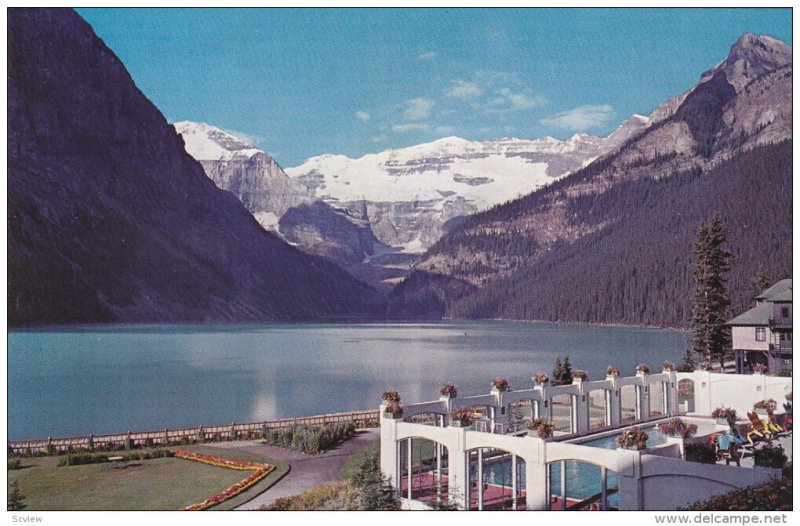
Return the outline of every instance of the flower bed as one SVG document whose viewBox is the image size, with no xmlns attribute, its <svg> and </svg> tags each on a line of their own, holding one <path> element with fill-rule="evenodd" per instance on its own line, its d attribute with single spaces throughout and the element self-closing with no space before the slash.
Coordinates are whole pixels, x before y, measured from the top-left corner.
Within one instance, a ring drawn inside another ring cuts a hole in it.
<svg viewBox="0 0 800 526">
<path fill-rule="evenodd" d="M 641 363 L 637 365 L 635 369 L 637 373 L 649 374 L 650 373 L 650 369 L 648 365 L 644 363 Z"/>
<path fill-rule="evenodd" d="M 224 491 L 214 495 L 202 501 L 180 509 L 183 511 L 191 511 L 204 510 L 221 503 L 243 492 L 264 478 L 276 468 L 272 465 L 259 463 L 225 459 L 203 454 L 184 451 L 176 451 L 174 455 L 177 458 L 195 461 L 223 468 L 247 471 L 252 470 L 254 471 L 245 479 L 231 486 Z"/>
<path fill-rule="evenodd" d="M 610 365 L 607 367 L 606 374 L 608 376 L 612 376 L 617 377 L 621 374 L 619 368 Z"/>
</svg>

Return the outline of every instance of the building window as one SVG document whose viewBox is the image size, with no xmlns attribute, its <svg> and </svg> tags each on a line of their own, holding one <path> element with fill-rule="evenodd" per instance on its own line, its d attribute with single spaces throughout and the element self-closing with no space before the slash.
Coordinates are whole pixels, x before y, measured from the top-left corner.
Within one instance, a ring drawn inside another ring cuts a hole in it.
<svg viewBox="0 0 800 526">
<path fill-rule="evenodd" d="M 782 307 L 781 310 L 781 316 L 784 320 L 785 319 L 789 317 L 789 311 L 788 307 Z"/>
<path fill-rule="evenodd" d="M 765 328 L 763 327 L 756 327 L 755 330 L 755 337 L 756 341 L 765 341 Z"/>
</svg>

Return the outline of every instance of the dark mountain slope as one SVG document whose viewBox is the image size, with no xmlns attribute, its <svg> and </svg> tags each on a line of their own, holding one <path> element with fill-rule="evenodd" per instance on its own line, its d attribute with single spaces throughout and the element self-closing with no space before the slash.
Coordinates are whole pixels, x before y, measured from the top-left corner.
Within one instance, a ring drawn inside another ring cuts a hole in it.
<svg viewBox="0 0 800 526">
<path fill-rule="evenodd" d="M 473 294 L 455 302 L 447 308 L 445 316 L 473 318 L 543 319 L 597 323 L 623 323 L 665 326 L 685 326 L 691 315 L 693 254 L 691 248 L 699 223 L 719 211 L 728 230 L 729 247 L 734 255 L 729 284 L 733 313 L 749 307 L 754 290 L 752 280 L 762 267 L 774 278 L 790 275 L 792 266 L 792 188 L 791 141 L 777 145 L 759 147 L 722 163 L 706 173 L 688 172 L 659 180 L 648 179 L 617 186 L 608 193 L 608 203 L 630 210 L 622 220 L 599 232 L 585 236 L 573 244 L 556 244 L 534 264 L 525 265 L 508 277 L 491 282 Z M 600 211 L 587 207 L 580 215 L 591 215 Z"/>
<path fill-rule="evenodd" d="M 233 195 L 220 190 L 206 177 L 201 166 L 185 152 L 181 138 L 137 88 L 121 62 L 74 11 L 63 9 L 8 9 L 8 301 L 10 325 L 123 321 L 280 320 L 359 315 L 368 311 L 375 293 L 328 261 L 303 254 L 263 230 Z"/>
</svg>

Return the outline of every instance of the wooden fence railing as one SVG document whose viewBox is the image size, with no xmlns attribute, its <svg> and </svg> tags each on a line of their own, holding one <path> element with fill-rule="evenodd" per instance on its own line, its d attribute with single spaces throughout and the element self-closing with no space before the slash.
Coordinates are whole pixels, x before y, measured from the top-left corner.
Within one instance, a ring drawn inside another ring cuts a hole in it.
<svg viewBox="0 0 800 526">
<path fill-rule="evenodd" d="M 206 441 L 257 438 L 267 431 L 275 429 L 281 429 L 298 425 L 315 425 L 345 423 L 353 422 L 358 427 L 378 426 L 379 410 L 369 410 L 356 412 L 338 413 L 314 416 L 246 423 L 233 423 L 225 425 L 203 426 L 187 428 L 81 436 L 8 441 L 8 452 L 13 455 L 100 449 L 113 449 L 123 445 L 130 439 L 136 446 L 161 446 L 185 443 L 196 440 L 201 437 Z"/>
</svg>

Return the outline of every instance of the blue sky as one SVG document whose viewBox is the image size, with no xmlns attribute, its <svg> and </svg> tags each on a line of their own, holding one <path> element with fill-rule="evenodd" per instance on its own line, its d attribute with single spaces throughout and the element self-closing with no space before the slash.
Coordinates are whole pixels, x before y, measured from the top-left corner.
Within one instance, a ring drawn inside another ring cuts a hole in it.
<svg viewBox="0 0 800 526">
<path fill-rule="evenodd" d="M 724 59 L 735 40 L 745 32 L 771 35 L 791 44 L 791 11 L 787 9 L 529 9 L 505 10 L 439 9 L 378 10 L 374 9 L 81 9 L 77 10 L 127 66 L 138 86 L 171 121 L 188 120 L 202 121 L 241 134 L 271 154 L 284 166 L 295 166 L 310 156 L 328 153 L 352 156 L 416 144 L 451 135 L 477 140 L 509 136 L 530 138 L 548 135 L 564 138 L 578 132 L 606 134 L 634 112 L 644 114 L 696 84 L 702 72 Z"/>
</svg>

